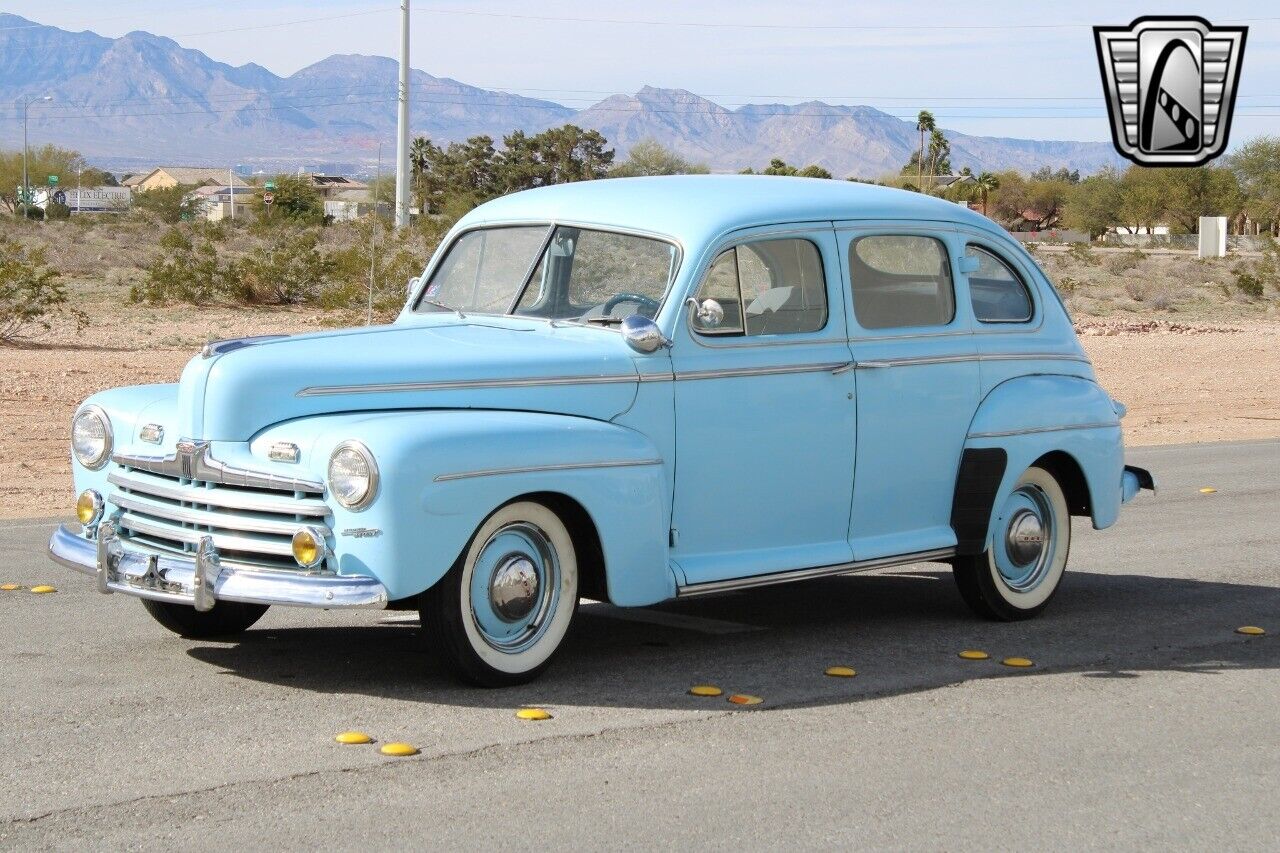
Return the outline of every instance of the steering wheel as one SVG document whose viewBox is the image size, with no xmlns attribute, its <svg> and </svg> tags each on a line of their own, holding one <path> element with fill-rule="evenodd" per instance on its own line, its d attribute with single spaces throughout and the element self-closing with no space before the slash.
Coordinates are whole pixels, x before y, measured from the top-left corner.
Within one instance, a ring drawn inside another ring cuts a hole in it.
<svg viewBox="0 0 1280 853">
<path fill-rule="evenodd" d="M 620 302 L 632 302 L 649 309 L 652 313 L 656 313 L 660 306 L 660 302 L 650 297 L 635 293 L 623 292 L 613 296 L 603 306 L 603 316 L 611 316 L 613 310 Z"/>
</svg>

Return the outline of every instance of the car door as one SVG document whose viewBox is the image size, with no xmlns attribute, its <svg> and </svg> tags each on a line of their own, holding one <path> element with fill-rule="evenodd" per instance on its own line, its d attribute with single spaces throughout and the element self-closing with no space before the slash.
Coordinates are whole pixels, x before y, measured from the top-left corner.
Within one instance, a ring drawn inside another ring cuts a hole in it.
<svg viewBox="0 0 1280 853">
<path fill-rule="evenodd" d="M 857 366 L 858 431 L 857 468 L 849 527 L 851 546 L 856 560 L 935 551 L 955 546 L 950 514 L 957 470 L 969 426 L 979 401 L 980 377 L 968 295 L 958 295 L 958 262 L 964 250 L 953 228 L 914 223 L 871 226 L 837 223 L 837 236 L 849 293 L 850 346 Z"/>
<path fill-rule="evenodd" d="M 831 223 L 744 234 L 719 246 L 690 290 L 696 310 L 687 303 L 672 346 L 677 451 L 673 511 L 672 558 L 688 583 L 693 584 L 847 562 L 851 556 L 847 538 L 848 507 L 852 494 L 855 441 L 855 373 L 850 368 L 842 281 Z"/>
</svg>

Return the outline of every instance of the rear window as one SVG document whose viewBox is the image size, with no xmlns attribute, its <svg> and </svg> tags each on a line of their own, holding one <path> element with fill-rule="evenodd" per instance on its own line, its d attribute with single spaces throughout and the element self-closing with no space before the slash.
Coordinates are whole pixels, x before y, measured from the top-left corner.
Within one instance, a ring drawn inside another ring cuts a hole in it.
<svg viewBox="0 0 1280 853">
<path fill-rule="evenodd" d="M 979 269 L 968 274 L 968 284 L 975 316 L 980 322 L 995 323 L 1027 322 L 1032 318 L 1033 312 L 1030 296 L 1026 285 L 1008 263 L 990 251 L 970 244 L 966 249 L 966 255 L 977 260 Z"/>
<path fill-rule="evenodd" d="M 912 235 L 873 235 L 856 239 L 850 244 L 849 265 L 855 315 L 860 326 L 867 329 L 906 328 L 948 325 L 955 317 L 955 299 L 949 258 L 945 245 L 936 238 Z"/>
</svg>

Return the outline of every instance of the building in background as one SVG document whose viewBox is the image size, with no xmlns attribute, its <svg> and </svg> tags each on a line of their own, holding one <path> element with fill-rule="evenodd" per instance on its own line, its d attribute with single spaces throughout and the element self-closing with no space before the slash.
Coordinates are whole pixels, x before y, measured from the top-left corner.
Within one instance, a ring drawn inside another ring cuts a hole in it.
<svg viewBox="0 0 1280 853">
<path fill-rule="evenodd" d="M 246 186 L 233 187 L 225 185 L 217 185 L 201 186 L 187 196 L 193 203 L 192 207 L 196 216 L 214 222 L 231 219 L 250 221 L 255 217 L 249 205 L 254 190 Z M 231 209 L 234 202 L 234 215 Z"/>
<path fill-rule="evenodd" d="M 368 191 L 368 185 L 359 181 L 343 176 L 328 175 L 316 173 L 305 175 L 325 201 L 336 199 L 342 194 L 354 191 Z"/>
<path fill-rule="evenodd" d="M 155 189 L 168 188 L 181 185 L 198 187 L 234 185 L 238 191 L 242 188 L 249 191 L 249 185 L 238 176 L 232 175 L 227 168 L 160 166 L 140 178 L 136 175 L 126 179 L 125 184 L 135 191 L 143 192 Z"/>
</svg>

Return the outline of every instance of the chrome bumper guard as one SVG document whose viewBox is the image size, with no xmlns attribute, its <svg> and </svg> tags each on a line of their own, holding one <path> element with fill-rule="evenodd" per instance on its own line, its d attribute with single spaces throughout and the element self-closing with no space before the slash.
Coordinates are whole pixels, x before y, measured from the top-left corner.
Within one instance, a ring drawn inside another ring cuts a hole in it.
<svg viewBox="0 0 1280 853">
<path fill-rule="evenodd" d="M 389 597 L 384 586 L 372 577 L 329 574 L 310 574 L 223 567 L 211 537 L 203 537 L 193 558 L 127 550 L 120 541 L 111 522 L 103 521 L 98 527 L 96 541 L 83 538 L 70 523 L 61 525 L 51 536 L 48 552 L 54 561 L 79 572 L 95 576 L 100 593 L 118 592 L 147 599 L 193 606 L 198 611 L 208 611 L 220 600 L 269 605 L 287 605 L 323 608 L 384 607 Z"/>
<path fill-rule="evenodd" d="M 1158 485 L 1153 475 L 1145 469 L 1134 466 L 1126 465 L 1122 471 L 1121 492 L 1121 504 L 1130 502 L 1141 490 L 1149 490 L 1156 494 Z"/>
</svg>

